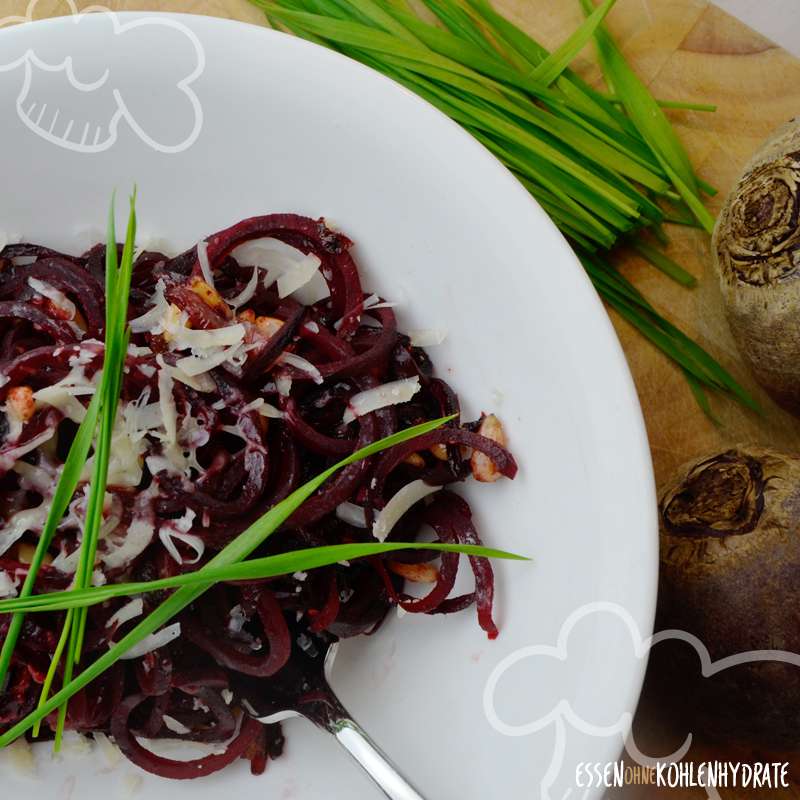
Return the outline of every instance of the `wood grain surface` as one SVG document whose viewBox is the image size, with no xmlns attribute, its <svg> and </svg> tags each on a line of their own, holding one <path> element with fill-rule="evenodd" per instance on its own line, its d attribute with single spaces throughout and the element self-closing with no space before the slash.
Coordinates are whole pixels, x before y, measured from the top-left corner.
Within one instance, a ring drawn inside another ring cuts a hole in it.
<svg viewBox="0 0 800 800">
<path fill-rule="evenodd" d="M 659 98 L 717 104 L 717 113 L 669 112 L 701 176 L 721 191 L 708 205 L 716 213 L 747 159 L 774 128 L 800 112 L 800 61 L 703 0 L 620 0 L 608 19 L 609 27 L 640 76 Z M 762 417 L 743 410 L 723 397 L 712 398 L 721 426 L 714 425 L 699 411 L 681 373 L 625 322 L 611 314 L 629 361 L 645 415 L 657 480 L 662 482 L 681 462 L 740 441 L 757 442 L 800 452 L 800 423 L 775 407 L 740 365 L 725 321 L 711 270 L 708 236 L 696 230 L 671 226 L 669 254 L 701 281 L 697 289 L 685 290 L 633 255 L 620 254 L 622 269 L 663 314 L 701 342 L 755 394 L 765 409 Z M 557 46 L 582 19 L 577 0 L 497 0 L 498 7 L 548 47 Z M 668 714 L 659 705 L 658 687 L 648 685 L 634 727 L 640 748 L 652 757 L 670 753 L 682 742 L 684 733 L 671 727 Z M 115 10 L 164 10 L 213 15 L 264 25 L 262 14 L 245 0 L 113 0 L 107 4 Z M 760 753 L 757 744 L 744 752 L 695 740 L 690 756 L 702 759 L 750 759 L 776 755 Z M 706 791 L 629 787 L 613 797 L 691 799 L 706 797 Z M 34 18 L 64 15 L 72 10 L 64 0 L 38 0 L 34 7 Z M 590 47 L 572 65 L 597 86 L 602 82 Z M 720 791 L 723 798 L 800 797 L 800 788 L 785 791 L 749 792 Z M 1 16 L 26 13 L 27 0 L 0 0 Z M 800 774 L 800 757 L 784 756 L 792 761 Z"/>
<path fill-rule="evenodd" d="M 717 104 L 716 113 L 669 112 L 699 174 L 720 191 L 707 205 L 716 214 L 747 160 L 771 131 L 800 112 L 800 61 L 704 0 L 619 0 L 607 23 L 630 61 L 658 98 Z M 711 270 L 709 237 L 698 231 L 671 225 L 669 254 L 697 277 L 700 285 L 692 291 L 678 286 L 633 255 L 623 254 L 619 261 L 625 273 L 665 316 L 696 338 L 754 393 L 765 410 L 762 417 L 743 410 L 724 398 L 714 398 L 714 410 L 722 424 L 717 427 L 699 411 L 680 371 L 621 319 L 611 314 L 633 373 L 645 417 L 657 481 L 662 482 L 683 462 L 745 440 L 800 452 L 800 426 L 797 420 L 777 408 L 752 380 L 740 363 L 722 311 L 718 288 Z M 650 757 L 667 756 L 681 745 L 686 734 L 660 701 L 659 686 L 648 680 L 633 729 L 638 747 Z M 558 44 L 581 18 L 572 1 L 550 3 L 537 0 L 500 0 L 499 5 L 549 47 Z M 800 798 L 800 754 L 763 752 L 756 742 L 747 748 L 718 745 L 695 738 L 688 757 L 697 760 L 789 760 L 796 774 L 790 790 L 719 790 L 723 799 L 763 797 Z M 704 789 L 660 789 L 644 786 L 611 791 L 608 796 L 635 800 L 676 798 L 683 800 L 707 797 Z M 586 78 L 599 85 L 601 76 L 589 50 L 574 65 Z"/>
</svg>

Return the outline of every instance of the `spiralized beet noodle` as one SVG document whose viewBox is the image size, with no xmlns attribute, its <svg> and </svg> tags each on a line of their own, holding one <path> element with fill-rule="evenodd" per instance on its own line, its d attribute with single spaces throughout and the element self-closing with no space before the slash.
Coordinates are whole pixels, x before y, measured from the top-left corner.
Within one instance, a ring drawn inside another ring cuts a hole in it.
<svg viewBox="0 0 800 800">
<path fill-rule="evenodd" d="M 467 503 L 447 488 L 382 515 L 387 504 L 414 481 L 443 488 L 473 475 L 486 482 L 517 471 L 495 416 L 462 423 L 456 393 L 435 374 L 427 353 L 398 331 L 392 307 L 362 289 L 349 239 L 320 220 L 283 214 L 246 219 L 176 257 L 145 250 L 135 259 L 129 316 L 133 330 L 113 443 L 105 510 L 94 583 L 157 579 L 196 569 L 275 503 L 345 454 L 398 430 L 444 415 L 457 415 L 447 428 L 345 468 L 297 511 L 258 553 L 265 555 L 313 545 L 370 541 L 382 531 L 391 540 L 413 540 L 425 528 L 447 542 L 480 543 Z M 332 639 L 373 633 L 394 605 L 414 613 L 447 613 L 475 606 L 480 627 L 494 639 L 492 568 L 486 559 L 470 558 L 476 588 L 469 594 L 452 597 L 459 556 L 404 553 L 267 580 L 215 587 L 179 617 L 180 636 L 138 657 L 122 661 L 70 701 L 66 726 L 81 733 L 110 733 L 128 758 L 146 770 L 169 778 L 192 778 L 214 772 L 243 757 L 257 774 L 283 749 L 280 725 L 265 726 L 248 718 L 230 687 L 235 672 L 270 682 L 298 645 L 298 625 Z M 70 443 L 98 381 L 103 352 L 105 250 L 100 244 L 78 258 L 32 244 L 9 244 L 0 255 L 0 596 L 14 596 L 26 572 Z M 61 629 L 63 613 L 27 615 L 6 689 L 0 696 L 0 733 L 34 710 Z M 76 566 L 88 486 L 81 482 L 35 584 L 38 593 L 68 588 Z M 163 598 L 152 593 L 139 600 L 116 600 L 90 608 L 84 662 L 93 660 Z M 168 760 L 145 748 L 137 736 L 218 743 L 213 754 L 191 762 Z M 403 590 L 408 579 L 422 582 L 412 596 Z M 8 629 L 8 615 L 0 616 L 0 642 Z M 401 515 L 392 528 L 386 518 Z"/>
</svg>

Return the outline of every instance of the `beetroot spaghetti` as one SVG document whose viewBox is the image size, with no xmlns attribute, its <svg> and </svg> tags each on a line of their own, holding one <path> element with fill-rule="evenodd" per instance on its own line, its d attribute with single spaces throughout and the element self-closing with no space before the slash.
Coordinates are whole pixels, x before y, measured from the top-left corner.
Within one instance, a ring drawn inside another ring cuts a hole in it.
<svg viewBox="0 0 800 800">
<path fill-rule="evenodd" d="M 266 511 L 310 478 L 360 447 L 417 424 L 453 414 L 447 426 L 346 467 L 292 515 L 257 554 L 267 556 L 302 547 L 373 541 L 413 541 L 427 530 L 443 542 L 481 544 L 468 504 L 450 486 L 471 477 L 486 483 L 517 473 L 501 424 L 494 414 L 463 422 L 456 393 L 436 374 L 419 333 L 413 338 L 399 331 L 392 305 L 363 289 L 348 238 L 320 221 L 287 213 L 246 219 L 174 257 L 145 249 L 135 258 L 130 297 L 130 338 L 112 444 L 99 544 L 92 578 L 94 585 L 154 580 L 198 569 Z M 408 550 L 275 578 L 217 585 L 181 613 L 174 623 L 148 638 L 69 701 L 66 725 L 72 731 L 110 735 L 130 761 L 160 776 L 182 779 L 208 775 L 241 758 L 258 774 L 283 750 L 281 725 L 263 725 L 244 714 L 233 676 L 274 680 L 308 631 L 331 640 L 374 633 L 393 606 L 412 613 L 445 614 L 475 607 L 479 626 L 493 639 L 494 574 L 487 558 L 469 556 L 475 590 L 454 595 L 460 554 Z M 26 574 L 71 442 L 98 385 L 104 356 L 105 294 L 102 244 L 75 258 L 35 244 L 9 244 L 0 253 L 0 597 L 14 597 Z M 63 611 L 26 616 L 5 687 L 0 687 L 0 734 L 34 710 L 58 640 Z M 64 515 L 36 581 L 36 594 L 69 589 L 78 564 L 87 500 L 88 468 Z M 84 652 L 90 662 L 159 601 L 159 593 L 104 602 L 89 609 Z M 167 759 L 144 747 L 142 738 L 214 743 L 215 752 L 190 762 Z M 0 644 L 8 631 L 9 617 L 0 614 Z M 49 717 L 40 734 L 45 739 L 55 723 Z"/>
</svg>

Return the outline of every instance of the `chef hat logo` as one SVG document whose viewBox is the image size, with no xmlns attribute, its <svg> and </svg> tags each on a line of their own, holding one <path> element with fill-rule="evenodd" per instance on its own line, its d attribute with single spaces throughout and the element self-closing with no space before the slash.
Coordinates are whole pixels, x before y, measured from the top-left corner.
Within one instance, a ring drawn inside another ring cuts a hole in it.
<svg viewBox="0 0 800 800">
<path fill-rule="evenodd" d="M 689 750 L 692 740 L 690 731 L 675 752 L 654 758 L 638 750 L 631 728 L 637 697 L 631 696 L 632 707 L 619 712 L 611 691 L 605 706 L 604 687 L 595 686 L 582 695 L 574 696 L 574 670 L 592 670 L 604 675 L 614 674 L 615 667 L 628 657 L 644 662 L 652 648 L 662 642 L 678 641 L 692 648 L 697 655 L 700 672 L 705 679 L 738 665 L 760 662 L 781 662 L 800 667 L 800 654 L 779 650 L 762 650 L 742 652 L 714 661 L 702 641 L 684 630 L 663 630 L 645 638 L 631 614 L 619 604 L 601 601 L 584 605 L 570 614 L 561 627 L 555 645 L 531 645 L 515 650 L 499 661 L 490 674 L 483 692 L 484 713 L 489 723 L 500 735 L 522 737 L 548 731 L 553 740 L 553 751 L 549 765 L 540 782 L 540 800 L 580 800 L 593 792 L 576 786 L 574 767 L 582 758 L 570 758 L 571 767 L 564 769 L 567 747 L 572 754 L 581 753 L 580 738 L 615 738 L 632 760 L 643 766 L 680 761 Z M 532 688 L 520 699 L 519 674 L 526 676 L 523 684 Z M 512 671 L 523 670 L 503 689 L 504 676 Z M 499 705 L 507 716 L 526 715 L 525 721 L 504 719 L 498 709 Z M 706 790 L 709 800 L 719 800 L 718 790 L 709 786 Z M 520 709 L 522 703 L 538 703 L 540 707 Z M 609 662 L 605 669 L 598 666 L 600 658 Z"/>
<path fill-rule="evenodd" d="M 102 47 L 89 55 L 67 37 L 40 37 L 35 49 L 14 50 L 16 37 L 6 37 L 0 59 L 0 80 L 15 78 L 21 82 L 16 101 L 17 116 L 26 127 L 41 138 L 60 147 L 79 153 L 97 153 L 110 149 L 117 140 L 121 126 L 127 125 L 144 144 L 161 153 L 176 153 L 189 149 L 199 136 L 203 121 L 202 107 L 192 86 L 205 69 L 205 52 L 193 31 L 176 19 L 154 15 L 128 20 L 101 6 L 93 6 L 79 11 L 73 0 L 63 0 L 76 27 L 90 15 L 103 18 L 99 26 Z M 144 92 L 131 84 L 143 71 L 132 69 L 143 52 L 150 53 L 159 64 L 159 79 Z M 37 0 L 31 0 L 24 16 L 10 16 L 0 19 L 0 27 L 34 21 Z"/>
</svg>

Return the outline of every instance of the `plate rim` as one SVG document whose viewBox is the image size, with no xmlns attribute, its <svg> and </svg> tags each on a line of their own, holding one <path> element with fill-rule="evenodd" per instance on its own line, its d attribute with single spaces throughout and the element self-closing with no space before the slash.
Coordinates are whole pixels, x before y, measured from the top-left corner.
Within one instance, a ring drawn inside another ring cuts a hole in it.
<svg viewBox="0 0 800 800">
<path fill-rule="evenodd" d="M 627 426 L 638 441 L 631 443 L 631 455 L 637 458 L 638 492 L 641 509 L 637 545 L 647 552 L 647 561 L 638 572 L 636 582 L 628 581 L 629 595 L 637 602 L 632 606 L 626 596 L 625 607 L 636 622 L 644 640 L 651 635 L 654 628 L 658 579 L 658 528 L 655 479 L 643 412 L 630 368 L 619 338 L 603 303 L 576 255 L 561 232 L 536 200 L 495 156 L 460 125 L 430 103 L 393 79 L 343 54 L 294 35 L 243 20 L 183 12 L 136 10 L 116 11 L 105 9 L 96 13 L 79 13 L 33 20 L 0 29 L 0 37 L 25 36 L 28 29 L 45 27 L 62 28 L 77 22 L 89 22 L 85 29 L 97 23 L 91 19 L 109 14 L 120 20 L 133 20 L 151 17 L 169 19 L 182 23 L 199 35 L 194 26 L 203 27 L 203 33 L 213 31 L 212 35 L 229 35 L 234 32 L 265 37 L 337 62 L 357 76 L 354 80 L 380 81 L 385 92 L 398 92 L 421 111 L 435 117 L 449 129 L 448 135 L 459 138 L 462 147 L 471 149 L 470 158 L 488 159 L 504 186 L 503 192 L 517 204 L 525 204 L 557 245 L 561 259 L 570 265 L 570 279 L 586 299 L 582 313 L 591 316 L 590 322 L 596 333 L 604 327 L 609 371 L 613 370 L 613 381 L 621 382 L 627 404 Z M 648 658 L 644 656 L 631 671 L 627 698 L 621 698 L 626 707 L 635 711 L 644 681 Z M 613 739 L 605 748 L 608 761 L 616 760 L 620 752 Z M 603 789 L 598 787 L 589 796 L 593 798 L 602 797 Z"/>
</svg>

